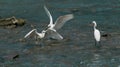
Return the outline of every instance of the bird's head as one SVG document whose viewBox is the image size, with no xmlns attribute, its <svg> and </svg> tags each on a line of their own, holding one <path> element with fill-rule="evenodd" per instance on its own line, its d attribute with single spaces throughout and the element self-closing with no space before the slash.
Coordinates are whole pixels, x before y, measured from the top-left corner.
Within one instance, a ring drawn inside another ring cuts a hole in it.
<svg viewBox="0 0 120 67">
<path fill-rule="evenodd" d="M 43 30 L 42 33 L 46 33 L 46 30 Z"/>
<path fill-rule="evenodd" d="M 44 29 L 47 30 L 54 27 L 54 24 L 50 24 Z"/>
<path fill-rule="evenodd" d="M 93 21 L 92 23 L 96 28 L 97 25 L 95 21 Z"/>
<path fill-rule="evenodd" d="M 55 25 L 54 24 L 50 24 L 49 23 L 48 28 L 53 28 Z"/>
</svg>

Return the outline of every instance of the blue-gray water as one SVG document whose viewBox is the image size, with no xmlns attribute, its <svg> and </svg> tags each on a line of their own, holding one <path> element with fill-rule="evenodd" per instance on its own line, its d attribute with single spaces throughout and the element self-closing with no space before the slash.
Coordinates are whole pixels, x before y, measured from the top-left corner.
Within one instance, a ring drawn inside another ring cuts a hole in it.
<svg viewBox="0 0 120 67">
<path fill-rule="evenodd" d="M 17 29 L 5 29 L 1 28 L 0 31 L 0 67 L 120 67 L 120 41 L 119 43 L 120 37 L 120 30 L 119 32 L 120 26 L 120 0 L 58 0 L 44 0 L 46 1 L 38 0 L 0 0 L 0 16 L 3 17 L 9 17 L 14 16 L 18 18 L 22 18 L 27 20 L 27 24 L 25 26 L 16 28 Z M 40 44 L 35 44 L 35 42 L 33 38 L 29 39 L 28 38 L 26 42 L 19 42 L 19 39 L 23 38 L 25 34 L 31 30 L 32 29 L 31 24 L 35 26 L 39 31 L 39 32 L 46 27 L 49 22 L 49 19 L 46 14 L 43 8 L 43 7 L 45 3 L 47 7 L 51 13 L 55 21 L 59 16 L 72 13 L 74 14 L 75 18 L 69 21 L 58 31 L 64 38 L 64 40 L 60 41 L 55 41 L 45 40 L 44 43 L 44 48 L 41 47 Z M 94 19 L 97 23 L 100 30 L 105 32 L 111 34 L 111 36 L 107 38 L 101 38 L 101 42 L 102 48 L 98 49 L 94 46 L 93 29 L 94 28 L 88 25 L 93 21 Z M 18 53 L 20 57 L 15 60 L 8 59 L 3 57 L 13 53 Z"/>
</svg>

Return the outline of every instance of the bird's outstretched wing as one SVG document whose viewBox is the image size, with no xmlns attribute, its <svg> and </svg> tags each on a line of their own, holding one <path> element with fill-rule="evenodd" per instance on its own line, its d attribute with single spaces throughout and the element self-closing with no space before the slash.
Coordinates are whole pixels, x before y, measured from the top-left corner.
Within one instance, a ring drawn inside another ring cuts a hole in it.
<svg viewBox="0 0 120 67">
<path fill-rule="evenodd" d="M 51 26 L 49 25 L 53 24 L 53 19 L 49 11 L 46 7 L 45 5 L 44 8 L 50 20 L 50 22 L 48 26 Z"/>
<path fill-rule="evenodd" d="M 57 32 L 52 30 L 48 30 L 47 32 L 47 36 L 50 38 L 57 40 L 62 40 L 64 38 Z"/>
<path fill-rule="evenodd" d="M 53 27 L 57 30 L 61 28 L 64 24 L 66 22 L 74 18 L 74 15 L 72 14 L 66 14 L 68 15 L 61 16 L 58 18 L 57 19 L 55 23 L 55 27 Z"/>
<path fill-rule="evenodd" d="M 24 38 L 26 38 L 34 33 L 35 33 L 36 29 L 34 29 L 32 30 L 25 35 Z"/>
</svg>

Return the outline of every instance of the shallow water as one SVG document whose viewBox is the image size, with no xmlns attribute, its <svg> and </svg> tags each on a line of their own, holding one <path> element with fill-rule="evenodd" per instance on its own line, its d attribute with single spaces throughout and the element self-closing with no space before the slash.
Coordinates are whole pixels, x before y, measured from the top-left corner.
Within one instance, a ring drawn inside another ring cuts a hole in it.
<svg viewBox="0 0 120 67">
<path fill-rule="evenodd" d="M 17 0 L 13 1 L 7 0 L 0 0 L 0 16 L 3 17 L 9 17 L 14 16 L 18 18 L 23 18 L 27 20 L 27 24 L 25 26 L 16 28 L 14 29 L 5 29 L 1 28 L 0 31 L 0 67 L 51 67 L 120 67 L 120 41 L 119 43 L 120 37 L 120 30 L 119 32 L 120 26 L 119 20 L 120 14 L 120 5 L 120 1 L 118 0 L 95 0 L 97 1 L 91 0 L 62 0 L 59 1 L 55 0 L 47 0 L 43 1 L 38 0 L 32 1 L 34 0 Z M 75 18 L 68 22 L 58 31 L 64 38 L 64 40 L 60 41 L 48 40 L 44 40 L 43 45 L 44 43 L 44 47 L 41 47 L 40 44 L 36 44 L 33 38 L 29 39 L 28 39 L 24 42 L 20 42 L 19 39 L 23 38 L 25 34 L 31 30 L 32 29 L 31 24 L 37 28 L 40 31 L 46 27 L 49 22 L 49 19 L 46 14 L 43 8 L 44 3 L 50 11 L 53 16 L 55 22 L 55 19 L 60 16 L 66 14 L 73 13 L 75 17 Z M 98 24 L 98 28 L 102 31 L 106 33 L 110 33 L 112 35 L 111 36 L 107 38 L 101 37 L 101 42 L 102 48 L 98 49 L 94 46 L 93 29 L 89 25 L 94 19 Z M 19 57 L 18 58 L 13 60 L 5 57 L 6 56 L 13 53 L 18 53 Z"/>
</svg>

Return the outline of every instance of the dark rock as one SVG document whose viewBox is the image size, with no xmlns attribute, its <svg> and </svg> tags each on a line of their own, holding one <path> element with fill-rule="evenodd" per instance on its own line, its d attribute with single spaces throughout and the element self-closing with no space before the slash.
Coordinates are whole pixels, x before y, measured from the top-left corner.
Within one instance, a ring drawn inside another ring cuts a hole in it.
<svg viewBox="0 0 120 67">
<path fill-rule="evenodd" d="M 9 54 L 2 57 L 6 60 L 14 60 L 18 58 L 19 58 L 19 54 L 17 53 L 13 53 Z"/>
<path fill-rule="evenodd" d="M 105 37 L 110 37 L 112 35 L 108 33 L 107 33 L 100 36 Z"/>
</svg>

